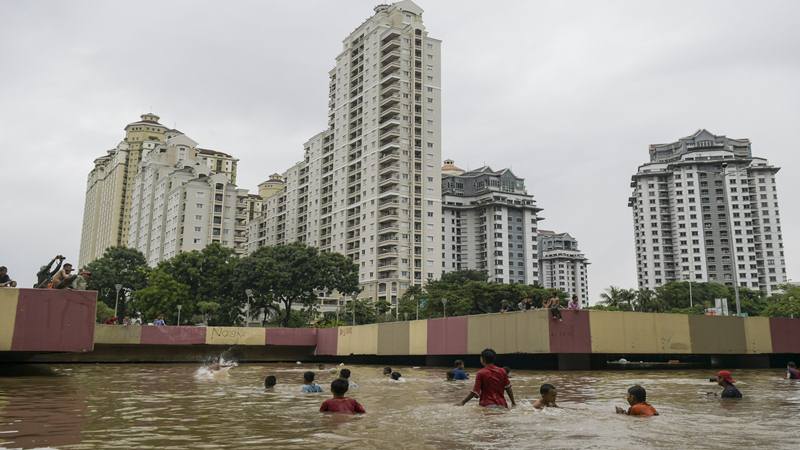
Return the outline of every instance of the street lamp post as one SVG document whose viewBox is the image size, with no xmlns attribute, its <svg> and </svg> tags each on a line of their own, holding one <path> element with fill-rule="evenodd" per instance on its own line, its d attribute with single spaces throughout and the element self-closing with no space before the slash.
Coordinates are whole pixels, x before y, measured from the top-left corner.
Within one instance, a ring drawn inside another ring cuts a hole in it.
<svg viewBox="0 0 800 450">
<path fill-rule="evenodd" d="M 443 307 L 443 318 L 446 318 L 446 308 L 447 300 L 448 299 L 444 298 L 440 301 L 442 301 Z"/>
<path fill-rule="evenodd" d="M 118 318 L 118 310 L 119 296 L 120 290 L 123 288 L 122 284 L 115 284 L 116 294 L 115 304 L 114 313 L 114 317 L 118 324 L 119 321 Z"/>
<path fill-rule="evenodd" d="M 246 316 L 245 318 L 246 322 L 245 326 L 248 327 L 250 326 L 250 322 L 251 320 L 250 316 L 252 297 L 253 299 L 253 293 L 252 289 L 246 289 L 245 292 L 247 299 Z"/>
<path fill-rule="evenodd" d="M 180 326 L 180 317 L 181 313 L 182 305 L 178 304 L 180 305 L 177 305 L 177 326 Z"/>
<path fill-rule="evenodd" d="M 414 297 L 416 301 L 416 320 L 419 320 L 419 298 L 416 296 L 414 296 Z"/>
<path fill-rule="evenodd" d="M 350 300 L 353 305 L 352 312 L 353 326 L 357 325 L 356 324 L 356 299 L 354 298 Z"/>
<path fill-rule="evenodd" d="M 340 300 L 338 296 L 336 299 L 336 323 L 337 327 L 339 323 L 340 305 Z"/>
</svg>

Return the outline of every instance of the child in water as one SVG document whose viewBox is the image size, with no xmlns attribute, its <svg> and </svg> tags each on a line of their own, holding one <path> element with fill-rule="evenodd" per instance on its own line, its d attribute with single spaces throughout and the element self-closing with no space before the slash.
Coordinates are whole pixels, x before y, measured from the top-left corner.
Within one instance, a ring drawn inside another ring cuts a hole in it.
<svg viewBox="0 0 800 450">
<path fill-rule="evenodd" d="M 795 362 L 791 361 L 787 363 L 787 368 L 786 379 L 800 379 L 800 370 L 797 369 Z"/>
<path fill-rule="evenodd" d="M 351 372 L 348 368 L 344 368 L 340 370 L 339 374 L 339 378 L 344 380 L 348 382 L 348 387 L 351 388 L 358 388 L 358 385 L 354 382 L 350 380 Z"/>
<path fill-rule="evenodd" d="M 465 380 L 469 379 L 469 375 L 464 368 L 464 364 L 463 360 L 454 360 L 454 367 L 453 371 L 455 380 Z"/>
<path fill-rule="evenodd" d="M 304 380 L 304 384 L 302 388 L 302 393 L 318 393 L 322 392 L 322 388 L 314 382 L 315 377 L 315 373 L 312 371 L 306 371 L 303 376 Z"/>
<path fill-rule="evenodd" d="M 556 403 L 557 393 L 556 388 L 551 384 L 543 384 L 540 388 L 540 392 L 541 398 L 536 400 L 532 406 L 536 409 L 542 409 L 546 407 L 559 407 Z"/>
<path fill-rule="evenodd" d="M 362 414 L 366 412 L 362 405 L 358 403 L 355 399 L 345 397 L 345 395 L 348 390 L 348 382 L 342 379 L 336 379 L 331 384 L 331 391 L 333 394 L 333 398 L 324 401 L 320 408 L 320 412 L 340 413 L 349 414 Z"/>
<path fill-rule="evenodd" d="M 455 379 L 455 375 L 454 370 L 451 369 L 446 372 L 446 381 L 454 381 Z"/>
<path fill-rule="evenodd" d="M 383 371 L 383 375 L 385 376 L 389 376 L 393 373 L 392 368 L 387 366 L 388 367 L 384 367 Z"/>
<path fill-rule="evenodd" d="M 273 375 L 268 375 L 267 377 L 266 375 L 264 382 L 264 386 L 266 390 L 273 390 L 277 383 L 276 377 Z"/>
<path fill-rule="evenodd" d="M 482 351 L 480 359 L 481 363 L 484 367 L 477 372 L 473 389 L 458 405 L 463 406 L 473 398 L 479 398 L 479 405 L 485 407 L 509 408 L 504 396 L 504 392 L 508 394 L 512 406 L 516 406 L 512 388 L 506 372 L 501 368 L 495 365 L 496 351 L 487 348 Z"/>
<path fill-rule="evenodd" d="M 616 408 L 616 412 L 619 414 L 624 414 L 632 416 L 644 416 L 646 417 L 658 415 L 658 412 L 651 405 L 646 402 L 646 392 L 644 388 L 638 384 L 628 389 L 627 400 L 630 406 L 627 410 L 618 406 Z"/>
<path fill-rule="evenodd" d="M 401 382 L 405 382 L 405 379 L 403 379 L 401 373 L 396 371 L 391 373 L 390 377 L 392 381 Z"/>
</svg>

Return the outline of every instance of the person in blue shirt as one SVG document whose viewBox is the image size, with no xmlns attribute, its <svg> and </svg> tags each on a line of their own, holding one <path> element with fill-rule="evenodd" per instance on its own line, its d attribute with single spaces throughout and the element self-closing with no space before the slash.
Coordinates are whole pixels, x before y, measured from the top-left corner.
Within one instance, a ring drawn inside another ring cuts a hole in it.
<svg viewBox="0 0 800 450">
<path fill-rule="evenodd" d="M 311 371 L 308 371 L 303 374 L 304 379 L 304 384 L 302 388 L 302 393 L 318 393 L 322 392 L 322 388 L 314 382 L 315 377 L 315 373 Z"/>
<path fill-rule="evenodd" d="M 454 363 L 453 376 L 454 374 L 454 380 L 465 380 L 469 379 L 469 375 L 464 369 L 464 364 L 463 360 L 456 360 Z"/>
</svg>

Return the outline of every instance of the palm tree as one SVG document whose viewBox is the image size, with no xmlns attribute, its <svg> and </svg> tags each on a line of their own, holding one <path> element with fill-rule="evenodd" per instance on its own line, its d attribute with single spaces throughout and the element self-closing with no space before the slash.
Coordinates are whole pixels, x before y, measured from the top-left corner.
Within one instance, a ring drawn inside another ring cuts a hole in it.
<svg viewBox="0 0 800 450">
<path fill-rule="evenodd" d="M 621 288 L 615 286 L 611 286 L 604 291 L 601 295 L 601 303 L 607 306 L 619 309 L 625 309 L 623 305 L 627 305 L 627 309 L 633 309 L 633 302 L 635 295 L 632 290 Z"/>
</svg>

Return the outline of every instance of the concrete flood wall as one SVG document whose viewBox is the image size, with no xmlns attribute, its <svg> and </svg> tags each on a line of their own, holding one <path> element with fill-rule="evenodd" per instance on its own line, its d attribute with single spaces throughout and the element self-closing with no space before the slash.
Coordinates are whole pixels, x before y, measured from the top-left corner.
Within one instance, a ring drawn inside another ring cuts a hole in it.
<svg viewBox="0 0 800 450">
<path fill-rule="evenodd" d="M 542 361 L 542 367 L 584 367 L 589 362 L 615 356 L 638 355 L 674 359 L 742 357 L 761 358 L 789 358 L 800 354 L 800 319 L 722 317 L 602 311 L 562 311 L 562 320 L 555 320 L 544 310 L 465 316 L 318 329 L 164 326 L 128 326 L 94 325 L 96 292 L 66 291 L 0 288 L 0 355 L 63 352 L 85 353 L 66 359 L 79 360 L 187 360 L 227 352 L 255 361 L 314 359 L 376 361 L 404 358 L 409 361 L 448 361 L 455 357 L 465 357 L 472 362 L 484 348 L 492 348 L 510 361 Z M 47 356 L 58 359 L 65 356 Z"/>
<path fill-rule="evenodd" d="M 96 311 L 96 291 L 59 290 L 15 288 L 0 288 L 0 352 L 88 352 L 93 349 Z"/>
</svg>

